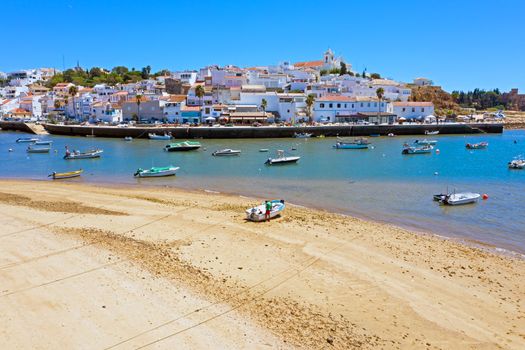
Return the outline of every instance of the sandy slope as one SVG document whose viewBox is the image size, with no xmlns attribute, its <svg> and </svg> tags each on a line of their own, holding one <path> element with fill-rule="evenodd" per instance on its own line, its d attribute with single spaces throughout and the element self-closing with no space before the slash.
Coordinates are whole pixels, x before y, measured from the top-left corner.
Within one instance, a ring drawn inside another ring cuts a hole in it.
<svg viewBox="0 0 525 350">
<path fill-rule="evenodd" d="M 250 223 L 243 220 L 242 210 L 254 201 L 237 197 L 157 188 L 107 188 L 59 183 L 1 181 L 0 191 L 0 348 L 87 348 L 91 349 L 180 348 L 422 348 L 459 349 L 525 348 L 525 261 L 495 255 L 431 236 L 418 235 L 396 227 L 288 206 L 283 217 L 269 223 Z"/>
</svg>

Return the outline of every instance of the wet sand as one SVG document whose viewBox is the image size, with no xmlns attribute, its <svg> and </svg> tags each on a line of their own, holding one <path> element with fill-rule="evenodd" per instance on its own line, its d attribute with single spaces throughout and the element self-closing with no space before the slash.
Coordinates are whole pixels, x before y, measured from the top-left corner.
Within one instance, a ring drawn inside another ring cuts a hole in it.
<svg viewBox="0 0 525 350">
<path fill-rule="evenodd" d="M 88 348 L 92 349 L 183 348 L 336 348 L 523 349 L 525 345 L 525 261 L 429 235 L 418 234 L 396 227 L 288 205 L 283 217 L 267 223 L 251 223 L 244 220 L 244 209 L 259 201 L 236 196 L 184 191 L 171 188 L 103 187 L 62 182 L 0 181 L 0 337 L 0 348 Z"/>
</svg>

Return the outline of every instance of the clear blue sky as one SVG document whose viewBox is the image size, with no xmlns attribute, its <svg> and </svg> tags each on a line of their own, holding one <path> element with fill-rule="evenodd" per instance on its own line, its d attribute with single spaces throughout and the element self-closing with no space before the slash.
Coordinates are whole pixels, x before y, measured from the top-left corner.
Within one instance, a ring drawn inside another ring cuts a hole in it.
<svg viewBox="0 0 525 350">
<path fill-rule="evenodd" d="M 504 91 L 516 86 L 525 92 L 525 0 L 476 1 L 450 0 L 352 1 L 262 1 L 256 0 L 236 1 L 175 1 L 51 0 L 3 0 L 2 5 L 2 43 L 0 53 L 0 72 L 42 66 L 62 68 L 63 55 L 66 67 L 73 67 L 79 59 L 81 67 L 101 66 L 108 68 L 118 65 L 140 68 L 149 64 L 155 71 L 165 68 L 173 70 L 197 68 L 209 64 L 232 64 L 243 66 L 274 64 L 286 60 L 292 61 L 315 60 L 329 47 L 342 56 L 358 71 L 378 72 L 385 76 L 404 81 L 420 76 L 429 77 L 446 89 L 500 88 Z"/>
</svg>

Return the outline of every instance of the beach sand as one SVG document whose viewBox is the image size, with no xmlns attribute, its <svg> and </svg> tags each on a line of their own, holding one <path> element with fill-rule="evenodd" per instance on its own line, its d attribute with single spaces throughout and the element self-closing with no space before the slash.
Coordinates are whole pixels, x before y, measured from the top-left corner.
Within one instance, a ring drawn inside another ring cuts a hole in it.
<svg viewBox="0 0 525 350">
<path fill-rule="evenodd" d="M 260 201 L 236 196 L 165 188 L 125 187 L 106 187 L 70 182 L 2 181 L 0 188 L 0 349 L 84 348 L 89 349 L 201 349 L 249 349 L 284 348 L 339 349 L 375 348 L 394 349 L 525 349 L 525 261 L 427 234 L 419 234 L 392 226 L 288 205 L 282 217 L 267 223 L 253 223 L 244 221 L 244 210 Z"/>
</svg>

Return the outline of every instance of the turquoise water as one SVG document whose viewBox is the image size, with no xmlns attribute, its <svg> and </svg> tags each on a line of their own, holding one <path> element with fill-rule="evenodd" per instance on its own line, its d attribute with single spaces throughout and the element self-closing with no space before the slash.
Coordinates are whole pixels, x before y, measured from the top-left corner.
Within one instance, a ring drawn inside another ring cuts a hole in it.
<svg viewBox="0 0 525 350">
<path fill-rule="evenodd" d="M 44 179 L 53 171 L 61 172 L 82 168 L 86 171 L 81 178 L 66 180 L 76 182 L 94 182 L 173 186 L 192 189 L 204 189 L 270 198 L 283 198 L 294 203 L 392 223 L 413 229 L 492 244 L 502 248 L 525 253 L 525 170 L 509 170 L 506 163 L 517 155 L 525 155 L 525 130 L 492 134 L 457 136 L 439 135 L 428 138 L 437 139 L 439 152 L 426 155 L 401 155 L 403 142 L 412 142 L 416 137 L 372 138 L 373 150 L 336 150 L 331 148 L 335 142 L 334 138 L 311 139 L 201 140 L 203 150 L 170 154 L 161 150 L 167 141 L 135 140 L 128 142 L 118 139 L 47 136 L 42 138 L 53 139 L 55 152 L 48 154 L 26 154 L 27 144 L 16 144 L 15 139 L 29 135 L 12 132 L 0 132 L 0 178 L 17 178 Z M 490 198 L 477 204 L 459 207 L 443 207 L 432 201 L 432 194 L 446 191 L 451 190 L 487 193 Z M 137 168 L 168 165 L 181 166 L 177 177 L 150 179 L 135 179 L 132 175 Z M 67 161 L 62 159 L 65 145 L 73 149 L 86 150 L 93 147 L 105 149 L 101 159 Z M 278 148 L 302 157 L 297 165 L 267 166 L 263 164 L 267 157 L 274 154 Z M 212 157 L 210 153 L 219 148 L 242 149 L 242 155 L 238 157 Z M 489 141 L 488 150 L 465 150 L 465 143 Z M 269 148 L 271 153 L 259 153 L 259 148 Z"/>
</svg>

